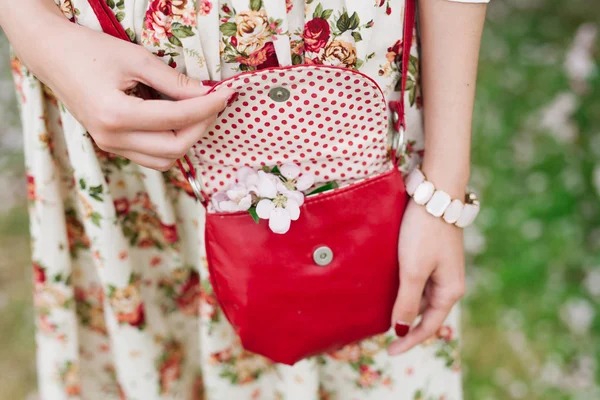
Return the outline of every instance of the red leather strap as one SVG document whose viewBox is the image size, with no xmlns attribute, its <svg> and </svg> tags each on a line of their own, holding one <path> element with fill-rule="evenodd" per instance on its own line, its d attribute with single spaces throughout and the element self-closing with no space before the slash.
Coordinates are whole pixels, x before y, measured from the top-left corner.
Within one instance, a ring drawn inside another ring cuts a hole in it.
<svg viewBox="0 0 600 400">
<path fill-rule="evenodd" d="M 98 20 L 103 31 L 104 32 L 114 37 L 128 41 L 132 41 L 114 14 L 105 1 L 101 0 L 88 0 L 88 1 Z M 154 99 L 159 97 L 152 89 L 142 85 L 138 85 L 138 89 L 142 97 L 146 99 Z M 185 156 L 185 160 L 188 166 L 189 172 L 194 179 L 196 178 L 196 172 L 189 158 Z M 184 177 L 187 177 L 186 170 L 181 160 L 177 160 L 177 164 Z"/>
<path fill-rule="evenodd" d="M 415 0 L 406 0 L 405 11 L 403 37 L 403 46 L 401 80 L 401 94 L 399 118 L 398 120 L 402 127 L 405 128 L 405 94 L 409 63 L 415 22 Z"/>
<path fill-rule="evenodd" d="M 116 17 L 105 1 L 101 0 L 88 0 L 89 4 L 94 12 L 101 26 L 102 30 L 106 33 L 118 38 L 129 41 L 131 40 L 122 26 L 116 18 Z"/>
<path fill-rule="evenodd" d="M 405 117 L 405 94 L 409 63 L 410 63 L 410 53 L 412 45 L 413 34 L 415 25 L 415 10 L 416 12 L 415 0 L 406 0 L 404 14 L 403 37 L 401 67 L 401 83 L 400 81 L 401 88 L 400 92 L 401 96 L 399 101 L 389 101 L 389 108 L 398 115 L 397 120 L 393 121 L 394 125 L 394 129 L 397 133 L 402 129 L 406 130 Z M 398 166 L 399 161 L 396 149 L 392 149 L 391 157 L 395 166 Z"/>
</svg>

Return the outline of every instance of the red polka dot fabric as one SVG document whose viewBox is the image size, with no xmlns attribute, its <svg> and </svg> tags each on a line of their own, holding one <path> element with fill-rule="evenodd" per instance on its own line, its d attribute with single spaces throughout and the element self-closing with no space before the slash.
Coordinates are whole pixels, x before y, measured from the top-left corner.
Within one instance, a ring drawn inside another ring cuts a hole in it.
<svg viewBox="0 0 600 400">
<path fill-rule="evenodd" d="M 293 163 L 299 165 L 303 172 L 310 172 L 316 176 L 316 186 L 333 180 L 341 184 L 355 181 L 388 170 L 391 166 L 387 156 L 387 143 L 388 121 L 384 96 L 378 85 L 369 77 L 359 72 L 341 68 L 325 66 L 293 66 L 245 73 L 221 82 L 214 86 L 212 91 L 224 86 L 236 89 L 237 93 L 235 100 L 225 109 L 201 139 L 192 149 L 193 160 L 202 178 L 202 183 L 207 193 L 213 193 L 227 188 L 235 182 L 237 169 L 242 166 L 256 168 Z"/>
</svg>

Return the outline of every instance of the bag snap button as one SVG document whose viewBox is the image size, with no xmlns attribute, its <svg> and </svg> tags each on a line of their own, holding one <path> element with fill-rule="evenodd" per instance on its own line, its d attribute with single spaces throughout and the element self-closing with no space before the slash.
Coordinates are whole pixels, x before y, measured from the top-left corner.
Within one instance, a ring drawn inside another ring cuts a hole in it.
<svg viewBox="0 0 600 400">
<path fill-rule="evenodd" d="M 331 263 L 333 259 L 333 254 L 332 250 L 328 247 L 327 246 L 323 246 L 316 249 L 313 254 L 313 259 L 317 265 L 321 266 L 325 266 Z"/>
<path fill-rule="evenodd" d="M 290 94 L 289 90 L 283 87 L 276 87 L 272 89 L 271 89 L 268 94 L 271 99 L 277 102 L 282 102 L 288 100 L 290 96 Z"/>
</svg>

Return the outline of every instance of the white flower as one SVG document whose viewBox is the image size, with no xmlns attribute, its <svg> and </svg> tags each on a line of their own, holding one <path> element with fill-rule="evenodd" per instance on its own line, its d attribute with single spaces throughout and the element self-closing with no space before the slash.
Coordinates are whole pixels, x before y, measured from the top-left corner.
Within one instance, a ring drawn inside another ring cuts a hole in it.
<svg viewBox="0 0 600 400">
<path fill-rule="evenodd" d="M 298 220 L 300 213 L 300 205 L 293 197 L 288 197 L 282 193 L 278 193 L 274 198 L 270 199 L 269 198 L 263 199 L 257 204 L 256 211 L 259 218 L 268 219 L 270 228 L 274 233 L 283 234 L 288 231 L 292 220 Z"/>
<path fill-rule="evenodd" d="M 280 181 L 278 177 L 272 174 L 267 173 L 263 171 L 258 171 L 257 176 L 257 186 L 256 184 L 257 193 L 259 197 L 272 199 L 276 197 L 278 192 L 277 190 L 277 186 Z"/>
<path fill-rule="evenodd" d="M 314 183 L 315 179 L 314 175 L 307 173 L 300 175 L 300 167 L 294 164 L 285 164 L 279 169 L 282 176 L 286 178 L 286 182 L 281 183 L 289 190 L 293 190 L 302 191 L 306 190 L 311 187 Z"/>
<path fill-rule="evenodd" d="M 244 184 L 249 188 L 256 188 L 258 181 L 258 176 L 257 172 L 253 169 L 247 166 L 243 166 L 237 170 L 237 179 L 238 183 Z"/>
<path fill-rule="evenodd" d="M 218 212 L 226 212 L 247 211 L 252 205 L 252 194 L 245 185 L 239 183 L 232 186 L 226 192 L 219 192 L 212 196 L 212 201 L 213 205 Z"/>
</svg>

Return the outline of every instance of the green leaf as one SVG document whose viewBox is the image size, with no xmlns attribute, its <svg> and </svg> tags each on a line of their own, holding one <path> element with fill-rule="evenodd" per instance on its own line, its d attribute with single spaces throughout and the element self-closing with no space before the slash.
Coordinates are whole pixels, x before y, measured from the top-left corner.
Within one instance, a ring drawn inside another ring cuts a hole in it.
<svg viewBox="0 0 600 400">
<path fill-rule="evenodd" d="M 100 227 L 100 221 L 102 220 L 102 216 L 97 212 L 95 212 L 91 214 L 91 220 L 96 226 Z"/>
<path fill-rule="evenodd" d="M 348 30 L 350 25 L 350 18 L 349 18 L 347 13 L 345 12 L 341 14 L 336 24 L 338 30 L 342 33 Z"/>
<path fill-rule="evenodd" d="M 182 43 L 181 42 L 178 38 L 174 36 L 170 36 L 168 39 L 170 43 L 176 46 L 182 47 Z"/>
<path fill-rule="evenodd" d="M 319 3 L 315 9 L 314 13 L 313 14 L 313 18 L 322 18 L 322 16 L 323 8 L 321 3 Z"/>
<path fill-rule="evenodd" d="M 86 188 L 86 183 L 84 179 L 82 178 L 81 177 L 79 181 L 80 187 L 83 190 L 87 189 Z"/>
<path fill-rule="evenodd" d="M 349 29 L 349 30 L 353 30 L 357 28 L 360 24 L 360 20 L 358 15 L 355 11 L 350 18 Z"/>
<path fill-rule="evenodd" d="M 340 186 L 334 181 L 326 184 L 322 186 L 317 188 L 306 195 L 306 196 L 310 196 L 316 194 L 331 190 L 338 188 Z"/>
<path fill-rule="evenodd" d="M 407 78 L 405 90 L 411 90 L 414 86 L 414 81 L 411 79 L 409 79 Z"/>
<path fill-rule="evenodd" d="M 254 206 L 248 210 L 248 211 L 251 216 L 256 223 L 258 224 L 259 222 L 259 218 L 256 211 L 256 207 Z"/>
<path fill-rule="evenodd" d="M 352 33 L 352 36 L 357 44 L 359 42 L 362 41 L 362 37 L 360 33 L 355 31 L 355 32 Z"/>
<path fill-rule="evenodd" d="M 262 7 L 262 0 L 250 0 L 250 6 L 251 10 L 255 11 L 259 11 Z"/>
<path fill-rule="evenodd" d="M 130 41 L 135 42 L 136 40 L 136 35 L 134 31 L 130 28 L 127 28 L 126 31 L 127 34 L 130 40 Z"/>
<path fill-rule="evenodd" d="M 114 8 L 115 6 L 115 4 L 113 0 L 107 0 L 106 2 L 109 8 Z"/>
<path fill-rule="evenodd" d="M 185 25 L 178 23 L 174 23 L 173 22 L 171 32 L 172 30 L 173 35 L 180 39 L 181 39 L 194 36 L 195 34 L 190 26 Z"/>
<path fill-rule="evenodd" d="M 117 21 L 122 22 L 125 18 L 125 13 L 123 12 L 118 12 L 116 15 L 116 17 Z"/>
<path fill-rule="evenodd" d="M 124 1 L 125 0 L 121 0 L 116 4 L 118 5 L 116 5 L 118 9 L 123 10 L 125 6 Z"/>
<path fill-rule="evenodd" d="M 303 64 L 303 60 L 302 56 L 301 56 L 297 54 L 292 54 L 292 64 L 295 65 Z"/>
<path fill-rule="evenodd" d="M 270 172 L 276 175 L 281 175 L 281 173 L 278 167 L 279 166 L 274 166 L 271 170 Z"/>
<path fill-rule="evenodd" d="M 223 35 L 228 37 L 235 36 L 237 32 L 237 26 L 235 23 L 231 22 L 227 22 L 220 25 L 220 30 Z"/>
<path fill-rule="evenodd" d="M 329 19 L 329 18 L 332 14 L 333 13 L 333 9 L 327 9 L 323 11 L 321 15 L 321 18 L 325 20 Z"/>
</svg>

